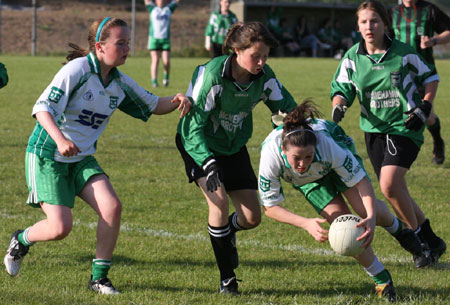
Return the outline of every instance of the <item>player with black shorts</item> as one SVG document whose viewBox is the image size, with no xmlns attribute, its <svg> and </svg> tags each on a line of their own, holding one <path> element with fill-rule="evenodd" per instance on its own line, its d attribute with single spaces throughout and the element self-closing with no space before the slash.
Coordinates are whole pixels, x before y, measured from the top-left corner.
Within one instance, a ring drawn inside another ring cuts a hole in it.
<svg viewBox="0 0 450 305">
<path fill-rule="evenodd" d="M 281 111 L 286 113 L 297 106 L 287 90 L 282 86 L 269 66 L 265 64 L 271 47 L 277 47 L 277 42 L 261 22 L 236 23 L 230 30 L 224 43 L 224 50 L 231 51 L 231 55 L 220 56 L 196 68 L 186 95 L 192 99 L 194 105 L 190 114 L 179 122 L 176 142 L 186 166 L 186 171 L 190 182 L 195 181 L 202 191 L 207 201 L 209 209 L 208 230 L 220 274 L 220 285 L 219 292 L 225 294 L 238 294 L 238 286 L 234 270 L 238 265 L 238 258 L 235 244 L 237 231 L 256 227 L 261 222 L 261 211 L 257 195 L 257 180 L 245 145 L 253 133 L 252 110 L 261 101 L 274 113 Z M 229 215 L 229 196 L 234 205 L 236 212 Z"/>
<path fill-rule="evenodd" d="M 412 46 L 425 60 L 429 64 L 435 64 L 433 53 L 433 47 L 439 44 L 445 44 L 450 42 L 450 17 L 433 4 L 422 0 L 402 0 L 402 3 L 394 7 L 392 13 L 395 38 Z M 433 138 L 433 153 L 432 162 L 436 164 L 442 164 L 445 159 L 445 145 L 441 135 L 441 127 L 439 118 L 434 112 L 434 106 L 426 122 L 427 129 L 429 130 Z M 424 93 L 424 88 L 420 88 L 422 96 Z"/>
<path fill-rule="evenodd" d="M 381 190 L 386 198 L 390 202 L 398 217 L 414 230 L 424 247 L 417 249 L 414 258 L 415 267 L 420 268 L 436 262 L 446 249 L 445 241 L 436 236 L 423 212 L 410 195 L 406 184 L 405 175 L 416 158 L 424 140 L 423 133 L 425 121 L 430 114 L 439 78 L 433 65 L 426 63 L 416 51 L 408 45 L 395 39 L 390 39 L 385 33 L 385 27 L 390 28 L 390 17 L 383 4 L 377 1 L 366 1 L 360 5 L 357 11 L 358 26 L 363 39 L 349 50 L 341 61 L 331 85 L 331 96 L 333 103 L 332 119 L 337 123 L 343 118 L 346 108 L 352 105 L 357 96 L 361 107 L 360 126 L 364 132 L 367 151 L 375 172 L 379 180 Z M 418 91 L 421 86 L 425 88 L 423 99 Z"/>
</svg>

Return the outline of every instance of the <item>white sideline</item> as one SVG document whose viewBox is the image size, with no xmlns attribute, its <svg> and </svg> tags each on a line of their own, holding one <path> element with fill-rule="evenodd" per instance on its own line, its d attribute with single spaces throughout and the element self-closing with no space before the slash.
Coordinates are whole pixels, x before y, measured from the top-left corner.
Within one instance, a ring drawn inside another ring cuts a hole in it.
<svg viewBox="0 0 450 305">
<path fill-rule="evenodd" d="M 238 240 L 238 245 L 242 246 L 265 249 L 279 250 L 323 256 L 340 256 L 331 250 L 323 248 L 312 248 L 294 244 L 284 244 L 266 243 L 256 240 Z M 193 234 L 180 234 L 175 232 L 171 232 L 163 230 L 158 230 L 142 227 L 137 227 L 126 223 L 121 225 L 120 231 L 125 232 L 138 233 L 145 234 L 150 236 L 167 238 L 171 239 L 194 240 L 194 241 L 209 242 L 209 237 L 206 236 L 199 233 Z M 380 261 L 392 263 L 409 263 L 413 261 L 410 256 L 396 254 L 383 257 L 379 257 Z M 25 215 L 13 215 L 9 214 L 4 211 L 0 211 L 0 219 L 12 219 L 19 218 L 23 219 Z M 96 222 L 92 223 L 85 223 L 78 219 L 74 219 L 73 224 L 92 228 L 96 228 L 97 224 Z M 25 218 L 33 218 L 30 216 L 25 216 Z M 404 251 L 399 248 L 399 251 L 405 252 Z"/>
</svg>

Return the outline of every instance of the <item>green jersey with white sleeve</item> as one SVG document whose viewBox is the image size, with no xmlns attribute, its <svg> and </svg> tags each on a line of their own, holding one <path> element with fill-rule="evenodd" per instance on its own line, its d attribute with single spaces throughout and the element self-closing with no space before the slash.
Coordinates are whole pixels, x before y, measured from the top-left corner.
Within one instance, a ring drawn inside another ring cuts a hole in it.
<svg viewBox="0 0 450 305">
<path fill-rule="evenodd" d="M 211 43 L 222 44 L 224 43 L 227 34 L 232 25 L 238 21 L 237 17 L 233 12 L 229 11 L 227 16 L 220 13 L 220 11 L 214 11 L 211 15 L 207 26 L 205 32 L 205 36 L 211 36 Z"/>
<path fill-rule="evenodd" d="M 387 51 L 382 54 L 368 54 L 364 46 L 364 39 L 347 51 L 340 63 L 331 85 L 331 98 L 337 95 L 345 99 L 349 108 L 357 95 L 361 106 L 360 121 L 360 128 L 364 131 L 370 133 L 380 133 L 407 136 L 420 147 L 423 142 L 423 128 L 418 131 L 414 131 L 406 128 L 403 121 L 407 118 L 405 112 L 421 104 L 422 100 L 418 88 L 422 87 L 428 83 L 435 81 L 439 81 L 439 77 L 433 65 L 427 64 L 419 54 L 410 46 L 395 39 L 392 40 L 386 36 Z"/>
<path fill-rule="evenodd" d="M 152 1 L 147 7 L 150 15 L 150 19 L 149 32 L 150 39 L 170 39 L 170 23 L 171 15 L 175 9 L 178 5 L 176 1 L 173 1 L 167 5 L 161 8 L 155 5 Z"/>
<path fill-rule="evenodd" d="M 140 86 L 128 76 L 113 68 L 111 72 L 111 80 L 109 84 L 104 84 L 101 75 L 100 65 L 94 53 L 89 53 L 87 56 L 75 59 L 63 66 L 36 102 L 33 108 L 32 115 L 44 111 L 49 112 L 65 137 L 76 145 L 81 151 L 77 156 L 65 157 L 58 152 L 56 144 L 38 121 L 28 141 L 27 151 L 48 159 L 66 163 L 77 162 L 95 153 L 97 141 L 115 110 L 119 109 L 131 116 L 142 120 L 147 121 L 158 104 L 159 97 L 152 94 Z"/>
<path fill-rule="evenodd" d="M 232 77 L 231 64 L 234 54 L 229 56 L 225 55 L 216 58 L 196 68 L 186 94 L 193 101 L 193 106 L 190 112 L 180 120 L 178 128 L 184 148 L 200 167 L 206 159 L 215 155 L 229 156 L 238 152 L 248 141 L 252 135 L 253 125 L 252 110 L 261 100 L 270 109 L 271 113 L 276 113 L 280 110 L 286 114 L 297 106 L 289 92 L 279 82 L 271 68 L 266 64 L 258 75 L 252 75 L 250 83 L 245 85 L 237 83 Z"/>
<path fill-rule="evenodd" d="M 309 123 L 316 137 L 317 141 L 313 160 L 306 172 L 300 173 L 289 165 L 286 155 L 282 152 L 282 141 L 283 125 L 274 130 L 267 136 L 262 145 L 259 169 L 259 193 L 262 205 L 267 206 L 275 206 L 281 204 L 285 199 L 283 193 L 281 182 L 281 178 L 292 185 L 297 189 L 302 186 L 319 180 L 332 172 L 336 173 L 339 178 L 346 186 L 351 187 L 355 185 L 367 175 L 361 162 L 355 157 L 355 153 L 351 148 L 353 145 L 353 140 L 347 136 L 340 126 L 332 122 L 321 119 L 316 119 Z"/>
</svg>

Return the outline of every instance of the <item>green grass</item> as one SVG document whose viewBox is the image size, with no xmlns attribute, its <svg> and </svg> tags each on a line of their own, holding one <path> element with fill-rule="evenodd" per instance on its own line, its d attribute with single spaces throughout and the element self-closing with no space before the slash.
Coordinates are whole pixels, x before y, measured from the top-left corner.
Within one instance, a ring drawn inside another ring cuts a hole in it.
<svg viewBox="0 0 450 305">
<path fill-rule="evenodd" d="M 319 244 L 305 231 L 263 217 L 262 224 L 257 229 L 237 234 L 241 265 L 237 270 L 242 296 L 229 299 L 217 294 L 219 278 L 207 232 L 207 205 L 196 185 L 187 183 L 183 164 L 174 143 L 178 113 L 152 117 L 147 124 L 117 112 L 111 119 L 110 125 L 100 139 L 96 158 L 108 174 L 123 203 L 122 228 L 109 276 L 122 295 L 112 297 L 95 295 L 86 289 L 95 248 L 96 214 L 81 200 L 77 200 L 73 211 L 74 225 L 72 233 L 63 241 L 38 244 L 32 247 L 18 278 L 10 278 L 5 271 L 0 273 L 0 304 L 291 304 L 385 304 L 374 297 L 372 282 L 354 260 L 333 254 L 328 244 Z M 59 68 L 64 57 L 25 57 L 3 56 L 0 60 L 7 66 L 10 78 L 8 86 L 0 90 L 0 245 L 6 250 L 12 231 L 23 228 L 43 218 L 43 213 L 24 204 L 27 194 L 24 172 L 24 154 L 28 137 L 35 123 L 30 115 L 33 104 Z M 377 229 L 374 250 L 393 276 L 402 304 L 449 304 L 450 261 L 448 253 L 443 256 L 438 266 L 424 270 L 416 270 L 409 255 L 382 229 Z M 418 158 L 407 176 L 410 192 L 431 220 L 435 231 L 450 244 L 450 233 L 448 222 L 450 215 L 449 160 L 442 166 L 430 165 L 432 146 L 430 134 L 425 132 L 426 139 Z M 312 96 L 326 117 L 330 118 L 329 84 L 339 62 L 331 59 L 288 58 L 268 60 L 281 81 L 298 101 Z M 171 87 L 149 90 L 162 96 L 185 91 L 194 67 L 207 59 L 172 58 Z M 437 61 L 441 82 L 436 101 L 436 108 L 442 123 L 445 141 L 450 144 L 450 136 L 447 131 L 450 126 L 450 61 Z M 260 144 L 271 129 L 268 109 L 261 104 L 255 108 L 254 134 L 248 145 L 254 167 L 257 172 Z M 362 133 L 358 125 L 359 108 L 356 101 L 341 124 L 353 138 L 372 179 L 376 181 L 365 151 Z M 149 89 L 149 58 L 131 58 L 121 69 Z M 285 186 L 287 208 L 308 217 L 316 217 L 313 208 L 289 186 Z M 377 194 L 382 198 L 377 183 L 374 184 Z"/>
</svg>

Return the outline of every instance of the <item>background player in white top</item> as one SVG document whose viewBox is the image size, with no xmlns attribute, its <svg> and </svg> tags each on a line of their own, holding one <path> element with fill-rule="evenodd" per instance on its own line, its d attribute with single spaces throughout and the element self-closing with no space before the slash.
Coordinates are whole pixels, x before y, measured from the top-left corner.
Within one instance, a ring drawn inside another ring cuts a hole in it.
<svg viewBox="0 0 450 305">
<path fill-rule="evenodd" d="M 154 2 L 150 0 L 145 0 L 145 4 L 149 12 L 150 18 L 148 48 L 150 50 L 151 60 L 151 75 L 153 88 L 158 86 L 157 77 L 159 59 L 162 58 L 164 69 L 163 86 L 168 86 L 169 82 L 170 64 L 170 51 L 171 47 L 170 38 L 170 23 L 171 15 L 177 6 L 179 1 L 180 0 L 155 0 Z"/>
<path fill-rule="evenodd" d="M 262 144 L 259 174 L 259 192 L 265 215 L 278 221 L 303 228 L 319 242 L 328 240 L 327 231 L 320 226 L 327 221 L 331 223 L 338 216 L 351 213 L 343 195 L 356 213 L 364 219 L 357 225 L 364 227 L 365 231 L 358 239 L 364 239 L 364 252 L 355 258 L 376 283 L 376 290 L 379 296 L 386 296 L 391 300 L 396 298 L 395 290 L 390 276 L 373 252 L 370 244 L 374 236 L 375 225 L 382 226 L 405 247 L 404 240 L 415 236 L 412 230 L 402 228 L 402 224 L 389 210 L 385 203 L 375 198 L 374 191 L 363 166 L 361 158 L 356 154 L 353 142 L 338 125 L 332 122 L 314 118 L 320 115 L 312 103 L 305 101 L 284 118 L 284 125 L 271 132 Z M 323 218 L 306 218 L 290 211 L 280 205 L 284 199 L 281 183 L 281 178 L 299 190 Z"/>
<path fill-rule="evenodd" d="M 17 275 L 23 258 L 27 253 L 31 245 L 37 242 L 64 239 L 72 230 L 72 212 L 75 196 L 78 196 L 89 204 L 98 215 L 96 258 L 92 262 L 93 269 L 88 288 L 102 294 L 117 294 L 118 292 L 107 277 L 119 232 L 121 213 L 121 203 L 108 178 L 93 156 L 98 138 L 106 126 L 110 117 L 117 108 L 132 116 L 146 121 L 153 114 L 166 114 L 178 107 L 183 117 L 190 109 L 191 103 L 182 93 L 172 97 L 158 97 L 148 92 L 129 77 L 121 73 L 116 67 L 125 63 L 129 50 L 129 30 L 124 20 L 109 18 L 94 21 L 89 31 L 89 49 L 85 50 L 75 45 L 71 44 L 74 49 L 67 57 L 69 62 L 58 72 L 50 84 L 36 102 L 32 114 L 37 120 L 36 126 L 29 140 L 26 158 L 27 183 L 30 192 L 27 203 L 36 207 L 40 207 L 45 214 L 46 218 L 25 229 L 14 232 L 4 260 L 7 272 L 12 276 Z"/>
</svg>

